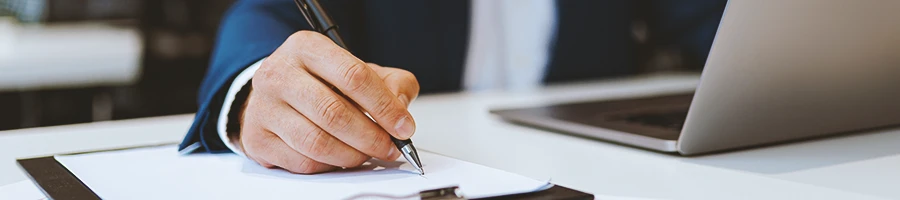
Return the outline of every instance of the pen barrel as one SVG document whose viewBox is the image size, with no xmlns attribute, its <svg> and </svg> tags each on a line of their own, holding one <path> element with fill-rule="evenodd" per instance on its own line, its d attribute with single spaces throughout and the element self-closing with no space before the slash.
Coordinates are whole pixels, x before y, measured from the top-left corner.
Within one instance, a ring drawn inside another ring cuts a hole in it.
<svg viewBox="0 0 900 200">
<path fill-rule="evenodd" d="M 338 27 L 333 21 L 333 20 L 322 5 L 320 4 L 318 0 L 303 0 L 305 4 L 312 8 L 307 10 L 310 17 L 316 19 L 309 22 L 312 23 L 316 23 L 313 28 L 318 28 L 317 32 L 318 31 L 322 34 L 327 36 L 339 46 L 349 51 L 349 49 L 344 42 L 342 38 L 338 33 Z"/>
<path fill-rule="evenodd" d="M 328 37 L 337 45 L 343 48 L 348 51 L 350 51 L 349 47 L 346 45 L 341 37 L 338 33 L 338 28 L 337 26 L 333 26 L 328 28 L 327 29 L 326 27 L 325 32 L 321 33 L 325 35 Z"/>
<path fill-rule="evenodd" d="M 392 142 L 396 145 L 397 148 L 401 148 L 407 145 L 412 144 L 412 143 L 411 139 L 403 140 L 398 139 L 392 136 L 391 137 Z"/>
</svg>

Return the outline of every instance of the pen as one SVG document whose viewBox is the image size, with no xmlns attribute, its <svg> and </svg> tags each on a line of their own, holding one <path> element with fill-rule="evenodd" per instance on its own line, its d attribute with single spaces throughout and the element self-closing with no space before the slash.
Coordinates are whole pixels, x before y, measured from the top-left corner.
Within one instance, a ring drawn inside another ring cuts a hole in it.
<svg viewBox="0 0 900 200">
<path fill-rule="evenodd" d="M 341 37 L 338 33 L 338 26 L 334 24 L 331 18 L 321 6 L 317 0 L 294 0 L 300 10 L 303 14 L 307 21 L 314 30 L 325 35 L 335 42 L 339 46 L 345 49 L 349 50 Z M 411 139 L 401 140 L 391 136 L 392 141 L 407 161 L 422 175 L 424 175 L 424 171 L 416 150 L 412 143 Z"/>
</svg>

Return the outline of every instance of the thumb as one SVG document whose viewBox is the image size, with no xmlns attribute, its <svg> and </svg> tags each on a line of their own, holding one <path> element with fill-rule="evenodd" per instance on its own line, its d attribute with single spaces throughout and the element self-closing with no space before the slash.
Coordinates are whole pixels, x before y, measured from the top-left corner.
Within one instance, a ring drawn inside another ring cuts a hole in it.
<svg viewBox="0 0 900 200">
<path fill-rule="evenodd" d="M 383 67 L 376 64 L 368 63 L 369 67 L 373 69 L 381 78 L 392 93 L 397 96 L 398 100 L 403 103 L 408 107 L 411 102 L 417 97 L 420 89 L 418 82 L 414 75 L 410 72 L 402 69 L 390 67 Z"/>
</svg>

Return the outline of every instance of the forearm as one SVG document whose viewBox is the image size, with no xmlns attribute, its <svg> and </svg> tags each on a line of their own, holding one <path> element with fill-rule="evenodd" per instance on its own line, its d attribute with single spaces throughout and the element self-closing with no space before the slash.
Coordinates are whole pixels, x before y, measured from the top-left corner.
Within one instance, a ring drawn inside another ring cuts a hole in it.
<svg viewBox="0 0 900 200">
<path fill-rule="evenodd" d="M 228 87 L 240 73 L 256 62 L 272 53 L 291 34 L 302 29 L 308 29 L 309 26 L 292 19 L 303 19 L 296 10 L 296 8 L 290 9 L 293 5 L 291 1 L 279 1 L 258 0 L 254 1 L 239 1 L 229 10 L 221 24 L 210 64 L 198 94 L 198 110 L 193 124 L 180 147 L 181 151 L 192 145 L 202 147 L 195 150 L 213 152 L 227 152 L 231 151 L 218 133 L 218 124 Z"/>
</svg>

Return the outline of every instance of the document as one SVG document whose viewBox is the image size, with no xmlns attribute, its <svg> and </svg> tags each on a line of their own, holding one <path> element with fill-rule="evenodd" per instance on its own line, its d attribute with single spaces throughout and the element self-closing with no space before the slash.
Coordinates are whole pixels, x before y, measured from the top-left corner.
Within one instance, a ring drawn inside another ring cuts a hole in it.
<svg viewBox="0 0 900 200">
<path fill-rule="evenodd" d="M 408 196 L 425 190 L 456 186 L 469 198 L 484 197 L 535 191 L 544 188 L 549 183 L 424 151 L 419 151 L 426 174 L 422 177 L 402 158 L 390 162 L 373 159 L 360 167 L 313 175 L 293 174 L 283 170 L 265 168 L 249 160 L 233 154 L 202 154 L 182 155 L 178 153 L 175 146 L 161 146 L 84 154 L 55 156 L 57 160 L 103 199 L 342 199 L 367 196 Z"/>
<path fill-rule="evenodd" d="M 0 200 L 43 200 L 47 199 L 46 197 L 30 179 L 29 179 L 2 186 L 0 186 Z"/>
</svg>

